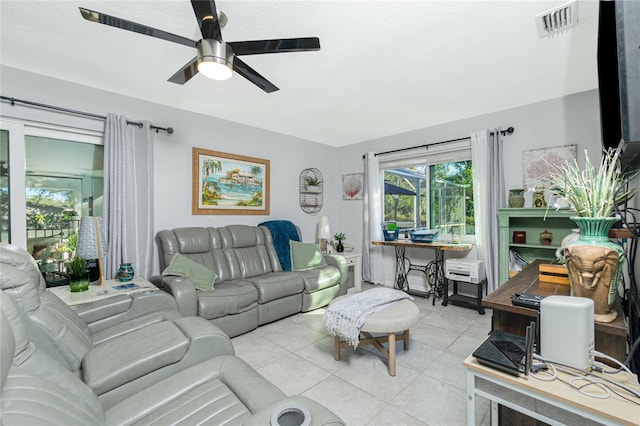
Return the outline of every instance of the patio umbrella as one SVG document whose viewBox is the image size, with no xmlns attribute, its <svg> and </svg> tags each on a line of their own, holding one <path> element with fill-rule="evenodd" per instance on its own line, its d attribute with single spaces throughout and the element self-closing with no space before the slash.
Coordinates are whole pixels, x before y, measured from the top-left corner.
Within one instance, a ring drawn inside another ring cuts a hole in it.
<svg viewBox="0 0 640 426">
<path fill-rule="evenodd" d="M 399 201 L 398 195 L 405 195 L 416 196 L 416 192 L 405 188 L 403 188 L 385 181 L 384 184 L 384 194 L 393 196 L 394 202 L 394 220 L 397 220 L 397 212 Z"/>
</svg>

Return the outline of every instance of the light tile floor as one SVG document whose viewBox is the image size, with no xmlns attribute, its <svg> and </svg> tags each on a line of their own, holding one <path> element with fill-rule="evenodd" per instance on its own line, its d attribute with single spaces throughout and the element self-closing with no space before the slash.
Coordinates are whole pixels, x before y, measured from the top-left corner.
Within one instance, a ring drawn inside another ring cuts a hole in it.
<svg viewBox="0 0 640 426">
<path fill-rule="evenodd" d="M 322 324 L 323 309 L 289 317 L 232 339 L 237 354 L 288 395 L 304 395 L 322 403 L 342 418 L 348 426 L 365 425 L 466 425 L 466 375 L 462 362 L 486 337 L 490 329 L 491 310 L 480 316 L 477 311 L 450 305 L 444 308 L 439 299 L 434 306 L 431 299 L 413 297 L 420 310 L 420 320 L 410 331 L 410 349 L 405 352 L 401 343 L 397 343 L 397 376 L 389 377 L 386 361 L 372 346 L 360 347 L 356 350 L 343 349 L 341 362 L 333 359 L 333 337 L 326 332 Z M 476 413 L 482 425 L 489 424 L 489 401 L 476 398 Z M 369 284 L 363 283 L 363 290 L 371 288 Z"/>
</svg>

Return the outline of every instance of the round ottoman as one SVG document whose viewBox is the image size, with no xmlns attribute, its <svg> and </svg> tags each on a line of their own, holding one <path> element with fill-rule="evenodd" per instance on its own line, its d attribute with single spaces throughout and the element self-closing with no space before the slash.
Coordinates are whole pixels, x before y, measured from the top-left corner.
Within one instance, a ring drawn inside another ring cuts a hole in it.
<svg viewBox="0 0 640 426">
<path fill-rule="evenodd" d="M 405 351 L 409 349 L 409 329 L 418 322 L 419 316 L 419 309 L 410 299 L 403 299 L 391 303 L 386 307 L 367 316 L 363 325 L 360 329 L 361 336 L 358 345 L 373 345 L 384 357 L 388 359 L 388 369 L 391 376 L 396 376 L 396 339 L 403 341 Z M 342 341 L 339 336 L 334 336 L 334 358 L 339 361 L 341 349 L 350 345 L 347 341 Z M 369 333 L 384 333 L 384 335 L 375 337 Z M 347 295 L 334 299 L 334 301 L 341 299 L 350 297 L 352 295 Z M 381 343 L 388 342 L 388 351 Z"/>
</svg>

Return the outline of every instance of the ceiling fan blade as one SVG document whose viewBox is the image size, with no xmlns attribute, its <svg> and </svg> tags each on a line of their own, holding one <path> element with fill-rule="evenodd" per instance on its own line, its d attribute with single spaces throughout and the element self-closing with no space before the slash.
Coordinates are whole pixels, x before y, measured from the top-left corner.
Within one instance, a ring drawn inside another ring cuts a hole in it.
<svg viewBox="0 0 640 426">
<path fill-rule="evenodd" d="M 235 55 L 248 55 L 274 53 L 309 51 L 313 51 L 320 50 L 320 45 L 319 38 L 315 37 L 308 37 L 304 38 L 278 39 L 266 40 L 262 40 L 235 42 L 226 43 L 231 46 Z"/>
<path fill-rule="evenodd" d="M 214 39 L 218 41 L 222 41 L 221 28 L 215 2 L 214 0 L 191 0 L 192 6 L 198 22 L 202 35 L 203 39 Z"/>
<path fill-rule="evenodd" d="M 184 37 L 167 32 L 113 16 L 80 7 L 79 8 L 83 18 L 89 21 L 106 25 L 121 29 L 138 33 L 192 47 L 196 47 L 197 42 Z"/>
<path fill-rule="evenodd" d="M 266 79 L 256 71 L 249 66 L 238 58 L 234 56 L 233 67 L 236 72 L 267 93 L 271 93 L 278 90 L 280 89 L 274 85 Z"/>
<path fill-rule="evenodd" d="M 184 84 L 188 81 L 194 76 L 198 73 L 197 62 L 197 57 L 194 58 L 167 80 L 173 83 L 180 84 Z"/>
</svg>

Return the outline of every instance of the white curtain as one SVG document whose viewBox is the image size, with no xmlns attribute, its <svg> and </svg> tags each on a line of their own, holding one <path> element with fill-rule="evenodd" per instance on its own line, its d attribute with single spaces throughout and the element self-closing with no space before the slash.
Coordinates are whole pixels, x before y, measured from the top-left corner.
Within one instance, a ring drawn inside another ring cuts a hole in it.
<svg viewBox="0 0 640 426">
<path fill-rule="evenodd" d="M 503 141 L 501 129 L 499 128 L 492 131 L 486 130 L 471 133 L 471 147 L 473 171 L 473 186 L 475 221 L 475 230 L 478 258 L 484 260 L 486 269 L 487 281 L 487 291 L 490 292 L 498 288 L 499 246 L 498 209 L 506 206 L 506 194 L 503 169 Z"/>
<path fill-rule="evenodd" d="M 103 214 L 107 243 L 106 261 L 104 275 L 108 280 L 114 277 L 121 263 L 131 263 L 137 276 L 149 277 L 152 273 L 154 232 L 153 213 L 153 136 L 148 122 L 144 122 L 142 127 L 127 124 L 127 118 L 110 112 L 106 118 L 104 149 L 104 195 Z"/>
<path fill-rule="evenodd" d="M 362 256 L 363 266 L 363 276 L 364 280 L 376 284 L 384 284 L 384 278 L 382 246 L 372 246 L 372 241 L 379 241 L 383 239 L 382 229 L 381 225 L 382 221 L 382 206 L 381 179 L 378 160 L 376 156 L 373 152 L 368 152 L 365 157 L 364 174 L 364 220 Z"/>
</svg>

